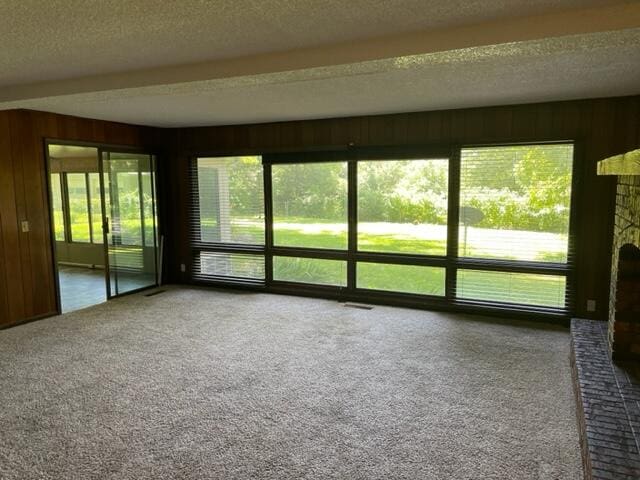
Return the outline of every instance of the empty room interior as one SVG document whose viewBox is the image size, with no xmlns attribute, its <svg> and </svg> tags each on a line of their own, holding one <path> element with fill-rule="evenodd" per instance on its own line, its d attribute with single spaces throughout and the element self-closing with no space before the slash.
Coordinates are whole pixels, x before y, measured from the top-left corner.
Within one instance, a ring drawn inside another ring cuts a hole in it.
<svg viewBox="0 0 640 480">
<path fill-rule="evenodd" d="M 442 0 L 298 0 L 53 2 L 7 0 L 0 3 L 0 479 L 640 479 L 640 2 L 633 0 L 482 1 Z"/>
</svg>

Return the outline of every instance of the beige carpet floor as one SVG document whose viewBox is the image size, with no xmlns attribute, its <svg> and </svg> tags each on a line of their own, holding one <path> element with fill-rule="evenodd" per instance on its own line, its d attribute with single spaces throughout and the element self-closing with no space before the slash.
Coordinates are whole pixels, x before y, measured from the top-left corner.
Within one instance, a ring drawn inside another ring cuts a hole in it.
<svg viewBox="0 0 640 480">
<path fill-rule="evenodd" d="M 175 288 L 154 297 L 135 295 L 69 314 L 0 331 L 0 479 L 8 479 L 563 479 L 582 478 L 569 364 L 569 336 L 566 330 L 466 316 L 377 306 L 372 310 L 352 309 L 331 301 L 262 294 Z"/>
</svg>

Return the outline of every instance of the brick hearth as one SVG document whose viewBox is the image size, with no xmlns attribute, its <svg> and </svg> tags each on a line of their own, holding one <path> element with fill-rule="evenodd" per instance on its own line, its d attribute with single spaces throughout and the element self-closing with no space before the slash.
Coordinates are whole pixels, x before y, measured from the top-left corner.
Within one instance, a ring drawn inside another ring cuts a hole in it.
<svg viewBox="0 0 640 480">
<path fill-rule="evenodd" d="M 636 363 L 613 362 L 609 353 L 607 323 L 599 321 L 573 319 L 571 326 L 572 366 L 577 405 L 577 413 L 580 432 L 585 479 L 611 480 L 616 479 L 640 479 L 640 366 Z"/>
</svg>

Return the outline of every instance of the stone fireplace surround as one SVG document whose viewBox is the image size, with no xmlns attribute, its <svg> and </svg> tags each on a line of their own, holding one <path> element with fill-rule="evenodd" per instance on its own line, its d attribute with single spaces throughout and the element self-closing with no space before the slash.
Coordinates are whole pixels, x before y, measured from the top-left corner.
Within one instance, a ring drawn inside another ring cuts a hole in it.
<svg viewBox="0 0 640 480">
<path fill-rule="evenodd" d="M 614 360 L 640 360 L 640 175 L 626 175 L 618 177 L 612 265 L 612 273 L 610 294 L 609 323 L 609 348 Z"/>
<path fill-rule="evenodd" d="M 612 268 L 608 322 L 573 319 L 571 325 L 571 358 L 585 479 L 640 479 L 640 149 L 599 162 L 598 174 L 617 175 L 616 209 L 612 254 Z"/>
</svg>

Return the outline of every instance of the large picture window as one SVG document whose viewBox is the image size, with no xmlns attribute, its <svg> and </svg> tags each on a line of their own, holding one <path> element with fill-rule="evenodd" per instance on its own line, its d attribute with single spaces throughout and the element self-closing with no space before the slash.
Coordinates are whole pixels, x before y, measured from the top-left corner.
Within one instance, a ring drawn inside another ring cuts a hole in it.
<svg viewBox="0 0 640 480">
<path fill-rule="evenodd" d="M 341 298 L 369 301 L 379 298 L 407 304 L 531 311 L 562 316 L 570 313 L 572 260 L 571 209 L 574 146 L 570 143 L 547 144 L 438 148 L 400 147 L 358 148 L 343 151 L 271 154 L 260 157 L 199 158 L 194 163 L 193 278 L 201 280 L 257 281 L 277 291 L 296 293 L 302 285 L 305 293 L 333 294 Z"/>
</svg>

